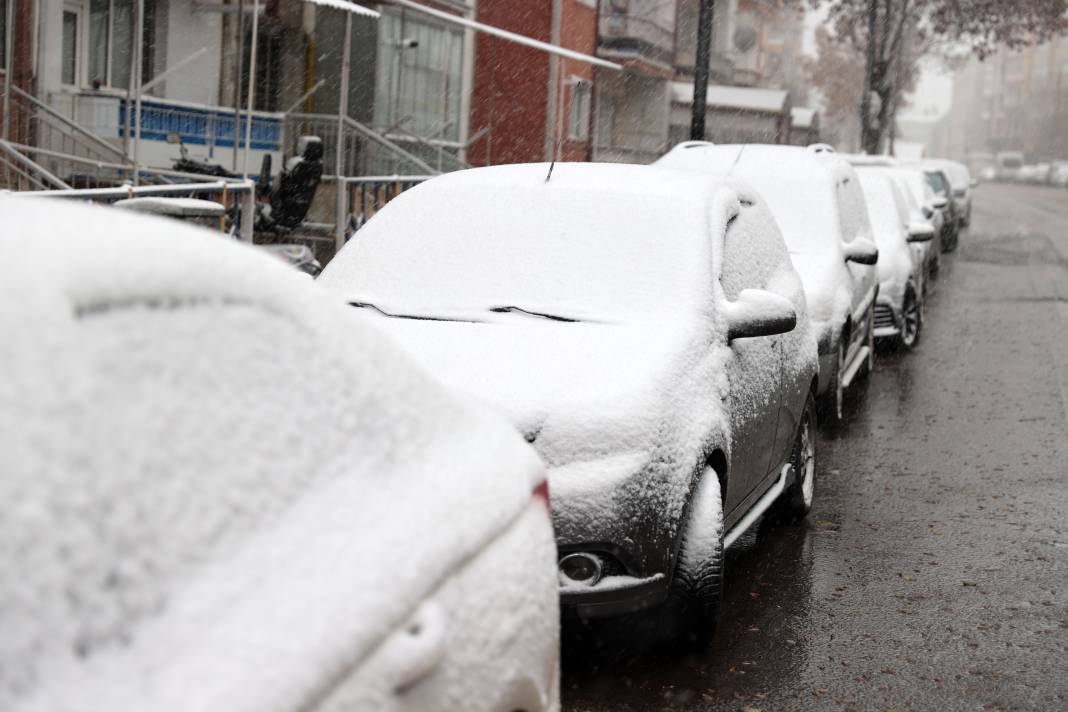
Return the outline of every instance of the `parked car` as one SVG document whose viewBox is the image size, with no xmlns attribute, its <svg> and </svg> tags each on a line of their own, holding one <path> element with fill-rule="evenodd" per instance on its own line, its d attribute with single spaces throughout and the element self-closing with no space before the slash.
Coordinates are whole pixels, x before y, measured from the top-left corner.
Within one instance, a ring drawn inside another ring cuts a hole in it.
<svg viewBox="0 0 1068 712">
<path fill-rule="evenodd" d="M 1004 182 L 1012 182 L 1017 180 L 1021 169 L 1024 165 L 1024 153 L 1017 151 L 1000 151 L 995 156 L 995 179 Z"/>
<path fill-rule="evenodd" d="M 934 240 L 929 244 L 926 250 L 927 255 L 928 275 L 933 279 L 937 279 L 941 266 L 941 255 L 944 251 L 942 238 L 945 219 L 942 211 L 939 206 L 943 206 L 947 201 L 944 197 L 936 196 L 927 181 L 923 172 L 914 167 L 891 167 L 886 169 L 886 174 L 892 177 L 902 189 L 913 221 L 926 221 L 931 224 L 935 234 Z"/>
<path fill-rule="evenodd" d="M 942 169 L 932 167 L 928 164 L 917 164 L 916 168 L 922 171 L 927 182 L 934 196 L 930 203 L 931 207 L 941 213 L 942 217 L 941 240 L 941 248 L 943 252 L 951 252 L 956 250 L 959 245 L 960 217 L 949 178 Z"/>
<path fill-rule="evenodd" d="M 963 163 L 947 160 L 930 160 L 925 163 L 941 170 L 948 179 L 952 190 L 952 197 L 955 204 L 959 227 L 966 227 L 970 225 L 972 209 L 972 190 L 978 183 L 973 179 L 967 167 Z"/>
<path fill-rule="evenodd" d="M 439 176 L 393 199 L 326 267 L 318 282 L 368 315 L 445 383 L 507 415 L 547 462 L 560 561 L 561 603 L 571 614 L 592 618 L 646 610 L 674 640 L 702 643 L 712 634 L 723 580 L 723 552 L 774 503 L 801 518 L 812 505 L 815 482 L 814 392 L 818 367 L 802 287 L 771 214 L 758 194 L 741 184 L 643 166 L 561 163 L 481 168 Z"/>
<path fill-rule="evenodd" d="M 880 286 L 875 309 L 875 339 L 910 350 L 918 344 L 925 322 L 926 286 L 927 274 L 925 262 L 926 249 L 920 246 L 933 240 L 934 232 L 930 223 L 912 221 L 901 189 L 893 179 L 884 172 L 860 169 L 858 173 L 867 204 L 880 257 L 877 266 Z"/>
<path fill-rule="evenodd" d="M 844 395 L 860 373 L 870 372 L 874 366 L 874 306 L 878 285 L 875 267 L 878 256 L 866 207 L 855 171 L 843 158 L 822 147 L 818 149 L 767 145 L 717 145 L 701 142 L 686 142 L 676 147 L 656 163 L 660 166 L 738 177 L 751 183 L 763 196 L 781 228 L 793 262 L 802 280 L 817 340 L 820 365 L 818 396 L 823 417 L 833 426 L 844 421 Z"/>
<path fill-rule="evenodd" d="M 556 561 L 543 466 L 510 425 L 448 394 L 361 316 L 270 255 L 177 222 L 93 206 L 0 196 L 0 360 L 0 440 L 4 513 L 0 520 L 0 710 L 202 710 L 244 712 L 315 710 L 555 710 L 558 698 L 558 607 Z"/>
<path fill-rule="evenodd" d="M 1068 161 L 1057 161 L 1053 163 L 1050 178 L 1050 183 L 1055 186 L 1064 188 L 1068 186 Z"/>
</svg>

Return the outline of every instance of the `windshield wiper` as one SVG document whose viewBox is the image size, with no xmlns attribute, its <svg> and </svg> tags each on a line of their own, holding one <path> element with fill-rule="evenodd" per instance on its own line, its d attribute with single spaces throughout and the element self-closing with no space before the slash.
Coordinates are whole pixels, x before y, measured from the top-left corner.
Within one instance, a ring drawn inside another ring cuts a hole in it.
<svg viewBox="0 0 1068 712">
<path fill-rule="evenodd" d="M 438 315 L 416 314 L 406 314 L 390 312 L 370 302 L 358 301 L 350 301 L 348 305 L 358 308 L 364 308 L 373 310 L 389 318 L 434 321 L 447 322 L 485 323 L 481 320 L 470 318 L 447 317 Z"/>
<path fill-rule="evenodd" d="M 489 311 L 495 313 L 507 313 L 511 312 L 527 314 L 527 315 L 555 321 L 570 323 L 576 323 L 580 321 L 579 319 L 552 314 L 509 305 L 503 306 L 496 306 L 489 308 Z"/>
</svg>

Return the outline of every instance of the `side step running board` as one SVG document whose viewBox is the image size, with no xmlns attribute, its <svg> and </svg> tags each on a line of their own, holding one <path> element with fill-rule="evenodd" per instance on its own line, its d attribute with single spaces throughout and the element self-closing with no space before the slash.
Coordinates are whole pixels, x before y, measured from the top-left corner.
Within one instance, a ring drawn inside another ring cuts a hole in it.
<svg viewBox="0 0 1068 712">
<path fill-rule="evenodd" d="M 765 513 L 784 491 L 787 483 L 794 473 L 792 464 L 786 464 L 783 468 L 777 481 L 756 503 L 746 515 L 724 537 L 724 549 L 728 548 L 743 534 L 750 528 L 757 519 Z"/>
<path fill-rule="evenodd" d="M 870 347 L 864 346 L 858 352 L 856 356 L 844 374 L 843 383 L 843 388 L 849 388 L 861 367 L 866 361 L 870 354 Z"/>
</svg>

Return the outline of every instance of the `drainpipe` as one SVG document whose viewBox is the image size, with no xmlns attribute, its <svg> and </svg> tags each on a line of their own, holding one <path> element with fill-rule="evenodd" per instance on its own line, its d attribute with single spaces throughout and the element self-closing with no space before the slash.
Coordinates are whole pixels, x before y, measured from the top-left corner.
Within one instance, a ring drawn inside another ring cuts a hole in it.
<svg viewBox="0 0 1068 712">
<path fill-rule="evenodd" d="M 557 92 L 563 91 L 560 80 L 562 58 L 555 55 L 549 55 L 549 73 L 547 89 L 546 114 L 546 128 L 544 140 L 543 160 L 548 161 L 555 159 L 555 147 L 557 103 Z M 561 0 L 553 0 L 550 42 L 555 45 L 560 45 L 562 13 Z"/>
<path fill-rule="evenodd" d="M 16 0 L 8 0 L 6 10 L 5 41 L 5 88 L 3 100 L 3 116 L 2 137 L 6 142 L 9 138 L 10 118 L 10 105 L 11 89 L 14 79 L 13 54 L 13 46 L 14 36 L 13 27 L 15 14 L 14 7 Z"/>
</svg>

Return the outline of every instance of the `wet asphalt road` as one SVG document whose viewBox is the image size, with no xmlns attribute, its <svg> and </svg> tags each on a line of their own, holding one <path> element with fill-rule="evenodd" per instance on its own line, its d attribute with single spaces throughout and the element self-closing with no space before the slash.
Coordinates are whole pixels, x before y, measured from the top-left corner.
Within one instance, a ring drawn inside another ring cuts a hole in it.
<svg viewBox="0 0 1068 712">
<path fill-rule="evenodd" d="M 646 648 L 630 626 L 565 629 L 563 685 L 565 711 L 684 710 L 1068 710 L 1068 191 L 1032 187 L 984 185 L 977 190 L 972 228 L 962 235 L 960 251 L 943 262 L 943 273 L 929 301 L 927 327 L 914 354 L 883 354 L 866 390 L 852 399 L 850 425 L 838 433 L 825 433 L 820 445 L 817 504 L 805 524 L 762 527 L 730 552 L 723 618 L 715 643 L 701 656 Z"/>
</svg>

